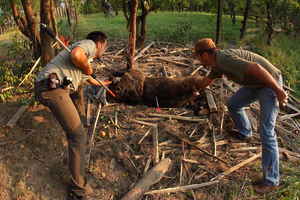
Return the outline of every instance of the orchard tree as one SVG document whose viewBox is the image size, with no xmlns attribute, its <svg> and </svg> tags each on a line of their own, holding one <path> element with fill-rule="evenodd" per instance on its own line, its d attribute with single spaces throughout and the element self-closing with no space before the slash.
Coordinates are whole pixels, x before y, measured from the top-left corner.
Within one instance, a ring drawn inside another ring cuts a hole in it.
<svg viewBox="0 0 300 200">
<path fill-rule="evenodd" d="M 142 48 L 146 39 L 147 32 L 146 25 L 146 19 L 149 13 L 159 8 L 161 3 L 164 1 L 162 0 L 154 0 L 150 2 L 150 4 L 145 0 L 138 0 L 139 5 L 142 11 L 136 17 L 136 40 L 135 42 L 136 48 Z M 127 21 L 129 22 L 129 19 L 132 12 L 131 10 L 132 6 L 130 4 L 130 13 L 129 18 L 127 12 L 128 5 L 128 1 L 126 0 L 123 3 L 124 15 Z M 131 28 L 130 23 L 127 23 L 127 29 L 129 29 Z"/>
</svg>

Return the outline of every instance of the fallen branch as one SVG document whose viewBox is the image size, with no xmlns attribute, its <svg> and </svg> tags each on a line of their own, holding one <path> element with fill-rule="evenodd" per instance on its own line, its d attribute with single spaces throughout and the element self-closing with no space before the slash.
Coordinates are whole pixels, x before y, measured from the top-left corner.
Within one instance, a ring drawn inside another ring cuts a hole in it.
<svg viewBox="0 0 300 200">
<path fill-rule="evenodd" d="M 149 116 L 160 117 L 167 118 L 171 118 L 179 120 L 191 121 L 196 122 L 205 122 L 208 120 L 206 119 L 202 119 L 189 117 L 185 117 L 174 115 L 164 115 L 160 114 L 150 113 Z"/>
<path fill-rule="evenodd" d="M 217 180 L 218 181 L 214 181 L 198 184 L 196 184 L 184 186 L 177 187 L 164 189 L 151 191 L 144 193 L 145 195 L 161 193 L 168 193 L 183 192 L 187 190 L 203 187 L 216 184 L 220 182 Z"/>
<path fill-rule="evenodd" d="M 161 179 L 169 167 L 171 163 L 171 159 L 167 158 L 162 160 L 153 167 L 137 184 L 121 199 L 124 200 L 136 200 L 140 198 L 148 188 L 149 188 L 154 184 L 161 180 Z"/>
<path fill-rule="evenodd" d="M 156 124 L 150 123 L 149 123 L 137 120 L 133 119 L 131 119 L 131 122 L 133 122 L 141 124 L 150 126 L 154 126 Z"/>
<path fill-rule="evenodd" d="M 149 133 L 151 129 L 151 127 L 144 135 L 140 140 L 138 143 L 138 144 L 142 144 L 141 143 L 144 139 Z"/>
<path fill-rule="evenodd" d="M 156 123 L 153 127 L 153 142 L 154 156 L 154 160 L 153 160 L 154 162 L 152 163 L 157 164 L 159 161 L 159 154 L 158 149 L 159 151 L 158 144 L 158 130 L 157 125 Z"/>
<path fill-rule="evenodd" d="M 251 162 L 256 159 L 262 155 L 262 152 L 259 153 L 244 161 L 235 166 L 224 172 L 212 179 L 209 181 L 220 180 L 225 176 L 229 174 L 243 166 Z"/>
<path fill-rule="evenodd" d="M 204 150 L 198 146 L 194 144 L 188 140 L 179 136 L 176 135 L 170 132 L 168 132 L 169 134 L 177 138 L 191 146 L 192 146 L 198 149 L 204 153 L 205 153 L 210 156 L 219 160 L 227 164 L 229 163 L 220 158 L 216 156 L 215 156 L 208 152 Z"/>
<path fill-rule="evenodd" d="M 134 61 L 141 57 L 143 53 L 151 47 L 155 42 L 154 41 L 152 42 L 141 51 L 138 55 L 134 57 Z"/>
<path fill-rule="evenodd" d="M 163 58 L 165 57 L 158 57 L 158 60 L 160 60 L 171 63 L 178 65 L 189 67 L 189 64 L 184 63 L 170 60 L 168 59 Z"/>
</svg>

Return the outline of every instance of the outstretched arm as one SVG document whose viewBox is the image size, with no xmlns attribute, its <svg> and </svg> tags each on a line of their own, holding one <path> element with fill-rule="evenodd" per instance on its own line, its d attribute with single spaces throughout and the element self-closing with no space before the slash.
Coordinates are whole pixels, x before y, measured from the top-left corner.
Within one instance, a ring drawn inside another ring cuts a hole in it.
<svg viewBox="0 0 300 200">
<path fill-rule="evenodd" d="M 193 85 L 192 91 L 193 89 L 193 95 L 197 96 L 199 94 L 196 94 L 200 91 L 197 89 L 202 89 L 210 85 L 214 82 L 215 79 L 211 79 L 207 76 L 203 78 L 203 79 L 198 85 L 194 86 Z"/>
<path fill-rule="evenodd" d="M 98 81 L 92 78 L 91 78 L 86 81 L 93 85 L 100 86 L 102 86 Z M 108 78 L 104 81 L 99 80 L 105 85 L 109 85 L 111 82 L 111 80 L 110 82 Z"/>
<path fill-rule="evenodd" d="M 287 93 L 278 85 L 276 81 L 271 75 L 268 71 L 259 64 L 254 62 L 250 62 L 245 72 L 245 74 L 251 74 L 253 75 L 268 85 L 276 94 L 276 96 L 280 104 L 284 106 L 286 105 L 288 97 Z"/>
</svg>

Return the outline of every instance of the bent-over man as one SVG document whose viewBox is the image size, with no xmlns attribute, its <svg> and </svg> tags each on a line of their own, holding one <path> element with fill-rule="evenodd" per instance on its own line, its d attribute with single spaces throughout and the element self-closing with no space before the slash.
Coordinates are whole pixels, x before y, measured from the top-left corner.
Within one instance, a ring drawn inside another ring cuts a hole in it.
<svg viewBox="0 0 300 200">
<path fill-rule="evenodd" d="M 41 103 L 49 108 L 66 133 L 68 143 L 69 157 L 69 168 L 71 176 L 71 199 L 90 199 L 90 195 L 93 191 L 85 175 L 84 169 L 85 165 L 86 135 L 83 125 L 80 119 L 79 113 L 83 115 L 85 114 L 83 99 L 82 81 L 85 80 L 91 84 L 101 86 L 95 79 L 91 78 L 92 69 L 88 61 L 89 59 L 94 58 L 98 59 L 105 53 L 107 41 L 107 36 L 103 33 L 99 31 L 94 31 L 89 33 L 86 39 L 78 42 L 69 47 L 71 54 L 64 50 L 52 60 L 40 71 L 35 80 L 35 87 L 34 89 L 37 100 Z M 108 85 L 111 81 L 105 80 L 102 84 Z"/>
<path fill-rule="evenodd" d="M 225 50 L 219 50 L 211 39 L 205 38 L 198 41 L 195 45 L 195 49 L 193 57 L 197 57 L 200 62 L 205 66 L 212 66 L 210 73 L 197 85 L 192 88 L 194 95 L 202 89 L 213 83 L 216 78 L 221 78 L 223 74 L 229 79 L 244 86 L 228 99 L 227 106 L 236 129 L 231 133 L 241 140 L 248 142 L 252 139 L 252 131 L 250 123 L 246 115 L 243 107 L 247 106 L 252 103 L 258 100 L 260 105 L 260 122 L 259 131 L 262 144 L 262 155 L 263 177 L 262 182 L 254 187 L 254 191 L 261 195 L 278 188 L 279 182 L 279 154 L 275 131 L 274 131 L 276 119 L 279 109 L 279 103 L 284 106 L 287 102 L 288 95 L 282 88 L 282 79 L 280 70 L 275 67 L 265 58 L 257 54 L 248 51 L 235 49 Z"/>
</svg>

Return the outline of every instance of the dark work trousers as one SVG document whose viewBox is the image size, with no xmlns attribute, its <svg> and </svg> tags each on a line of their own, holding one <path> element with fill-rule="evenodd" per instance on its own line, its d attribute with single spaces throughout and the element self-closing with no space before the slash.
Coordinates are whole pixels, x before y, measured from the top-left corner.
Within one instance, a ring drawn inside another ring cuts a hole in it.
<svg viewBox="0 0 300 200">
<path fill-rule="evenodd" d="M 86 140 L 87 140 L 85 131 L 82 123 L 81 123 L 79 115 L 69 93 L 71 91 L 68 89 L 59 88 L 52 90 L 42 91 L 45 90 L 42 85 L 37 87 L 35 87 L 35 91 L 36 99 L 41 103 L 49 108 L 65 132 L 68 141 L 69 159 L 69 168 L 71 176 L 71 189 L 76 195 L 81 196 L 87 195 L 93 192 L 93 191 L 89 184 L 85 175 L 84 166 L 85 168 L 85 162 Z M 84 114 L 83 96 L 79 97 L 75 92 L 75 102 L 82 102 L 83 109 Z"/>
</svg>

